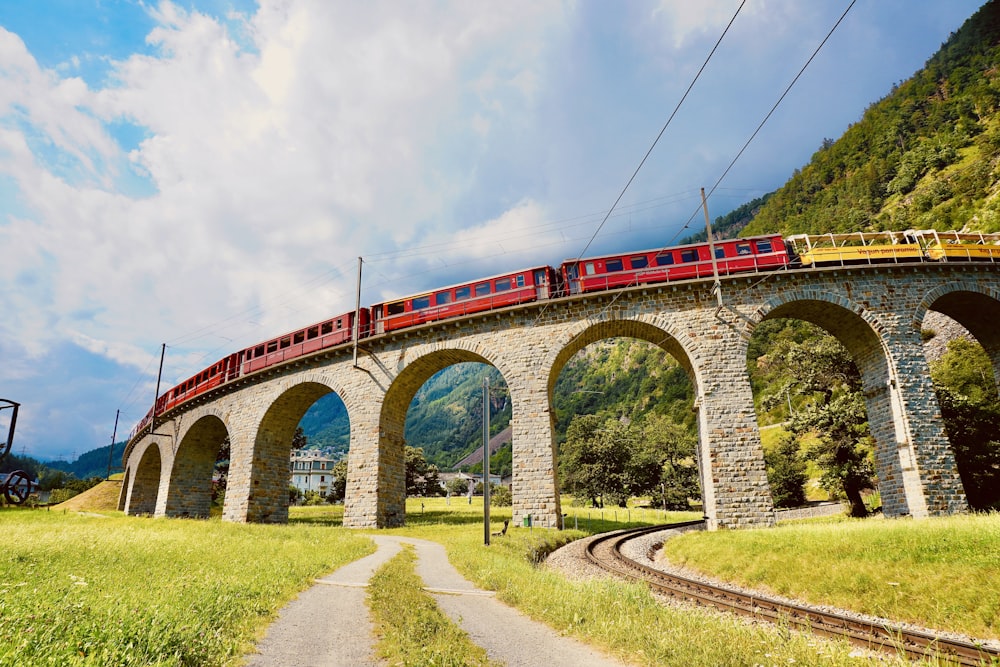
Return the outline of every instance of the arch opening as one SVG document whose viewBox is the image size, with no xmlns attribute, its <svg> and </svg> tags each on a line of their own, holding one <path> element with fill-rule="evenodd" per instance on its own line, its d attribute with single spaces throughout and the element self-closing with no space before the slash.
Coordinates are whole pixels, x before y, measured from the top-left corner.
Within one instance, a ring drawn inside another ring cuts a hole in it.
<svg viewBox="0 0 1000 667">
<path fill-rule="evenodd" d="M 772 496 L 777 507 L 796 507 L 808 501 L 833 499 L 847 501 L 851 515 L 864 516 L 880 505 L 889 516 L 921 512 L 925 508 L 908 506 L 923 499 L 906 418 L 886 348 L 877 326 L 843 305 L 813 298 L 784 302 L 768 312 L 754 328 L 747 346 L 747 361 Z"/>
<path fill-rule="evenodd" d="M 956 288 L 931 297 L 927 302 L 927 311 L 920 321 L 921 333 L 941 415 L 969 507 L 975 510 L 1000 509 L 1000 444 L 996 436 L 1000 429 L 1000 414 L 997 385 L 1000 380 L 1000 333 L 993 324 L 1000 315 L 1000 302 L 990 294 Z"/>
<path fill-rule="evenodd" d="M 158 443 L 154 440 L 148 444 L 137 465 L 127 503 L 126 514 L 131 515 L 153 515 L 156 509 L 160 485 L 162 461 Z"/>
<path fill-rule="evenodd" d="M 504 503 L 506 495 L 498 489 L 504 485 L 503 473 L 513 469 L 514 447 L 511 425 L 516 412 L 504 376 L 489 359 L 475 352 L 463 350 L 445 350 L 431 353 L 413 361 L 396 377 L 385 396 L 380 419 L 379 448 L 379 491 L 380 497 L 379 524 L 386 526 L 402 525 L 406 521 L 405 500 L 406 496 L 460 496 L 471 505 L 482 502 L 483 466 L 483 377 L 489 378 L 490 440 L 491 462 L 498 469 L 490 469 L 491 488 L 498 490 L 490 504 Z"/>
<path fill-rule="evenodd" d="M 660 512 L 691 511 L 701 515 L 705 507 L 703 474 L 701 470 L 700 419 L 695 403 L 696 379 L 691 360 L 677 339 L 658 326 L 633 320 L 617 320 L 596 324 L 581 332 L 556 356 L 547 385 L 552 417 L 554 449 L 558 452 L 560 489 L 567 499 L 567 521 L 578 522 L 578 514 L 588 507 L 648 507 Z"/>
<path fill-rule="evenodd" d="M 198 420 L 188 429 L 178 447 L 170 474 L 164 511 L 166 516 L 181 517 L 208 518 L 214 506 L 221 510 L 221 502 L 224 497 L 229 457 L 229 435 L 225 424 L 216 415 L 206 415 Z"/>
<path fill-rule="evenodd" d="M 336 484 L 336 464 L 349 452 L 350 420 L 341 396 L 320 378 L 307 379 L 285 390 L 270 404 L 256 430 L 256 435 L 251 446 L 233 452 L 233 466 L 239 465 L 241 471 L 249 469 L 249 474 L 233 472 L 235 477 L 248 477 L 246 500 L 246 521 L 283 524 L 288 521 L 289 505 L 299 499 L 315 504 L 330 501 L 330 494 L 348 483 L 346 479 Z M 232 494 L 232 480 L 226 502 L 226 514 L 238 516 L 243 502 L 242 494 Z M 296 482 L 307 488 L 293 492 Z M 302 452 L 293 458 L 293 449 Z"/>
</svg>

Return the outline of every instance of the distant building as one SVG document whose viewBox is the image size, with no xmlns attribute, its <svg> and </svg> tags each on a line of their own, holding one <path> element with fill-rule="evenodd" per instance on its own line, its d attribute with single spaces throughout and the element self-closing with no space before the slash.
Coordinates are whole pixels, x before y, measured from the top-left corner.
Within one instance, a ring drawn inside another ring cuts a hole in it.
<svg viewBox="0 0 1000 667">
<path fill-rule="evenodd" d="M 291 451 L 290 466 L 290 484 L 302 492 L 315 491 L 324 497 L 327 493 L 333 481 L 332 468 L 339 461 L 339 457 L 334 457 L 318 450 L 309 450 L 295 449 Z"/>
<path fill-rule="evenodd" d="M 468 484 L 470 489 L 475 489 L 476 485 L 481 483 L 483 479 L 482 473 L 451 472 L 440 473 L 439 478 L 442 488 L 447 488 L 447 483 L 454 479 L 460 479 L 465 480 Z M 492 486 L 497 486 L 503 483 L 502 478 L 498 475 L 491 474 L 489 478 Z"/>
</svg>

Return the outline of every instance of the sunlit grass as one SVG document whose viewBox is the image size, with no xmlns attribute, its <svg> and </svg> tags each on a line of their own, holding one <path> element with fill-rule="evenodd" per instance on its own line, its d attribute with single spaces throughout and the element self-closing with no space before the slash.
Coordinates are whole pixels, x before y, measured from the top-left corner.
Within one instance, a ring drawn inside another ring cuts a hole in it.
<svg viewBox="0 0 1000 667">
<path fill-rule="evenodd" d="M 604 578 L 583 582 L 570 581 L 557 572 L 532 563 L 560 545 L 583 536 L 583 532 L 519 527 L 509 531 L 505 537 L 491 537 L 491 546 L 484 546 L 481 522 L 423 522 L 414 520 L 409 527 L 388 532 L 437 541 L 445 545 L 451 563 L 479 587 L 497 592 L 497 598 L 554 628 L 558 632 L 594 644 L 634 664 L 702 666 L 731 665 L 864 665 L 870 661 L 850 657 L 851 649 L 846 644 L 830 643 L 773 626 L 749 625 L 737 619 L 703 611 L 665 606 L 654 599 L 645 585 Z M 901 664 L 892 658 L 870 664 Z M 498 530 L 502 522 L 495 521 L 492 529 Z"/>
<path fill-rule="evenodd" d="M 212 521 L 130 518 L 119 515 L 91 516 L 58 512 L 7 510 L 0 513 L 6 540 L 0 559 L 0 665 L 225 665 L 237 663 L 279 608 L 313 579 L 374 550 L 374 545 L 362 535 L 326 527 L 243 525 Z"/>
<path fill-rule="evenodd" d="M 877 519 L 794 522 L 766 530 L 689 533 L 665 544 L 665 553 L 671 562 L 689 566 L 723 579 L 766 589 L 783 595 L 947 630 L 953 630 L 984 638 L 1000 636 L 1000 514 L 958 516 L 918 521 Z"/>
<path fill-rule="evenodd" d="M 424 583 L 415 572 L 415 554 L 412 546 L 405 544 L 403 550 L 378 570 L 369 582 L 367 602 L 371 610 L 377 634 L 381 637 L 376 647 L 377 655 L 392 665 L 470 666 L 491 664 L 484 649 L 474 644 L 466 633 L 448 619 L 438 607 L 432 596 L 423 590 Z"/>
</svg>

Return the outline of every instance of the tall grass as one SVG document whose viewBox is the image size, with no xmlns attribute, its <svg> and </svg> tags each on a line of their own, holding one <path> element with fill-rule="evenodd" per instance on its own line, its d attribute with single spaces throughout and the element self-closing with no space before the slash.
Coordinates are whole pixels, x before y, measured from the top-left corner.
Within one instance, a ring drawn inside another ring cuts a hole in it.
<svg viewBox="0 0 1000 667">
<path fill-rule="evenodd" d="M 373 576 L 368 587 L 368 602 L 380 640 L 376 648 L 378 655 L 392 665 L 426 665 L 438 667 L 487 666 L 492 664 L 483 648 L 473 644 L 467 633 L 450 621 L 438 607 L 432 596 L 423 590 L 423 582 L 415 571 L 415 554 L 412 546 L 405 544 L 403 550 L 384 565 Z"/>
<path fill-rule="evenodd" d="M 667 542 L 664 553 L 671 562 L 691 567 L 728 581 L 769 590 L 783 595 L 947 630 L 953 630 L 984 638 L 1000 636 L 1000 514 L 957 516 L 927 520 L 840 519 L 783 524 L 768 530 L 689 533 Z"/>
<path fill-rule="evenodd" d="M 870 660 L 852 657 L 850 646 L 827 642 L 778 627 L 747 624 L 739 620 L 704 611 L 665 606 L 658 602 L 644 585 L 603 578 L 583 582 L 567 580 L 563 575 L 532 563 L 537 556 L 584 534 L 580 532 L 518 527 L 510 530 L 505 537 L 491 537 L 491 546 L 484 546 L 481 518 L 466 512 L 464 521 L 440 521 L 425 510 L 424 514 L 408 512 L 408 528 L 390 531 L 444 543 L 451 563 L 480 587 L 497 591 L 498 598 L 560 632 L 596 645 L 632 663 L 646 665 L 724 666 L 729 665 L 817 665 L 902 664 L 894 659 Z M 499 529 L 500 519 L 494 520 L 494 530 Z"/>
<path fill-rule="evenodd" d="M 0 554 L 0 665 L 181 665 L 204 666 L 233 664 L 249 649 L 269 618 L 311 579 L 374 550 L 374 544 L 364 536 L 327 527 L 242 525 L 208 521 L 127 518 L 119 516 L 85 516 L 55 512 L 6 510 L 0 515 L 6 543 Z"/>
</svg>

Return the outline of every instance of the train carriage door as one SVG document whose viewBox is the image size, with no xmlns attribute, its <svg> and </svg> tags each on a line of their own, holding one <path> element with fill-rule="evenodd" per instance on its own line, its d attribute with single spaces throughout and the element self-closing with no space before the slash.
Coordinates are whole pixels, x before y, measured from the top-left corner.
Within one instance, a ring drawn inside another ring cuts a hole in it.
<svg viewBox="0 0 1000 667">
<path fill-rule="evenodd" d="M 544 269 L 536 269 L 534 272 L 534 283 L 536 291 L 536 297 L 539 299 L 547 299 L 550 295 L 550 287 L 547 276 L 547 271 Z"/>
</svg>

